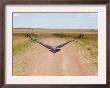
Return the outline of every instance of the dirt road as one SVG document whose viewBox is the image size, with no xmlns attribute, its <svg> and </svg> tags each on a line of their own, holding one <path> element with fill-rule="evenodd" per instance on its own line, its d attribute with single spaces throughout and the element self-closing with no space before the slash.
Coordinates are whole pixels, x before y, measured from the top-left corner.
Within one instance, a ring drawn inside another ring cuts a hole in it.
<svg viewBox="0 0 110 88">
<path fill-rule="evenodd" d="M 35 45 L 25 51 L 18 54 L 13 57 L 13 75 L 17 75 L 40 76 L 92 76 L 97 75 L 97 71 L 96 67 L 95 67 L 91 64 L 86 61 L 81 54 L 81 50 L 77 47 L 76 47 L 74 43 L 70 43 L 60 49 L 62 50 L 56 53 L 52 53 L 47 49 L 44 47 L 36 43 Z M 66 41 L 65 39 L 53 37 L 48 37 L 42 40 L 44 42 L 51 45 L 55 45 L 60 44 Z"/>
</svg>

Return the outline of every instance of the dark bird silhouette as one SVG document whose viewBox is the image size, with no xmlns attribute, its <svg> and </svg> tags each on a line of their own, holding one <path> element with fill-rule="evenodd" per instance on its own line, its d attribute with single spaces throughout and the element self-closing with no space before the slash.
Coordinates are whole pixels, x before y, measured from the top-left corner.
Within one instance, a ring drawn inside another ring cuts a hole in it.
<svg viewBox="0 0 110 88">
<path fill-rule="evenodd" d="M 34 37 L 33 37 L 29 34 L 27 34 L 26 37 L 28 37 L 34 42 L 36 42 L 49 49 L 49 51 L 52 51 L 50 52 L 55 53 L 61 50 L 61 46 L 62 47 L 71 42 L 74 41 L 79 38 L 81 38 L 81 36 L 80 34 L 77 38 L 76 36 L 75 39 L 74 39 L 73 39 L 62 44 L 60 44 L 56 46 L 51 46 L 42 42 L 38 40 Z"/>
</svg>

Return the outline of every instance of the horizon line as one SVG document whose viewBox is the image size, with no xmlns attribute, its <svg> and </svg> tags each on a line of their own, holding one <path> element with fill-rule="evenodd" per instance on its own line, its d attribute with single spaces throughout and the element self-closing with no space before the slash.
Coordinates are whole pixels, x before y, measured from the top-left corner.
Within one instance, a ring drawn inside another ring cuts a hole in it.
<svg viewBox="0 0 110 88">
<path fill-rule="evenodd" d="M 16 28 L 12 28 L 15 29 L 88 29 L 91 30 L 89 29 L 93 30 L 97 30 L 99 28 L 30 28 L 22 27 L 18 27 Z"/>
</svg>

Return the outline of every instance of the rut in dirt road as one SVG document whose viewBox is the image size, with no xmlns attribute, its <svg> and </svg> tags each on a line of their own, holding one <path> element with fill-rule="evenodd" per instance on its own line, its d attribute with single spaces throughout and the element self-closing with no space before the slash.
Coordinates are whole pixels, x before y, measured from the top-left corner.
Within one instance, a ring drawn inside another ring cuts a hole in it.
<svg viewBox="0 0 110 88">
<path fill-rule="evenodd" d="M 49 51 L 44 47 L 36 43 L 36 44 L 26 51 L 22 53 L 15 55 L 13 60 L 14 64 L 16 64 L 18 60 L 23 59 L 21 58 L 25 59 L 23 61 L 25 62 L 24 69 L 22 67 L 22 69 L 18 71 L 16 70 L 20 68 L 20 65 L 19 68 L 15 67 L 13 67 L 13 73 L 14 75 L 18 75 L 35 76 L 93 76 L 97 75 L 97 71 L 96 67 L 95 67 L 91 64 L 86 62 L 86 61 L 82 55 L 81 56 L 81 52 L 79 48 L 75 46 L 76 45 L 72 42 L 62 48 L 61 51 L 57 52 L 58 53 L 53 53 Z M 66 40 L 62 38 L 50 37 L 48 37 L 42 40 L 43 41 L 48 44 L 52 45 L 56 45 L 62 43 L 64 43 Z"/>
</svg>

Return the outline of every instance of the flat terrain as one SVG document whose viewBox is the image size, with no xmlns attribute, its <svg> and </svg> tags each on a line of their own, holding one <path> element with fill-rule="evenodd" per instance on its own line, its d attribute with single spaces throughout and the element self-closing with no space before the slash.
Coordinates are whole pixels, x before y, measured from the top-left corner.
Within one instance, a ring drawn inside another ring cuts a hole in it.
<svg viewBox="0 0 110 88">
<path fill-rule="evenodd" d="M 53 29 L 39 28 L 14 28 L 13 31 L 13 33 L 30 33 L 41 34 L 45 34 L 45 33 L 49 34 L 54 33 L 61 33 L 74 34 L 72 33 L 77 34 L 81 33 L 84 34 L 97 34 L 98 31 L 94 29 L 88 29 L 90 30 L 86 29 Z"/>
<path fill-rule="evenodd" d="M 44 47 L 36 43 L 29 47 L 25 50 L 14 55 L 13 58 L 13 75 L 36 76 L 92 76 L 97 75 L 97 68 L 92 64 L 87 61 L 83 56 L 83 51 L 72 42 L 61 48 L 61 51 L 60 51 L 56 53 L 52 53 L 47 49 Z M 48 44 L 53 45 L 55 45 L 63 43 L 66 41 L 64 38 L 52 37 L 46 37 L 40 40 L 43 41 Z"/>
</svg>

